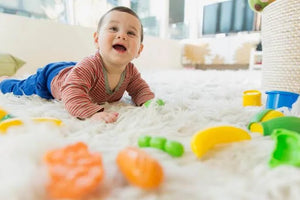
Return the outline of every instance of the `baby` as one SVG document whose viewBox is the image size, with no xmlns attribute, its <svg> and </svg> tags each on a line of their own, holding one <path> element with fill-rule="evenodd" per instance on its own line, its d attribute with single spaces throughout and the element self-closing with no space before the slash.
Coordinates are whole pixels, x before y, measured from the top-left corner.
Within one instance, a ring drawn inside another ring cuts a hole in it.
<svg viewBox="0 0 300 200">
<path fill-rule="evenodd" d="M 57 99 L 63 102 L 67 111 L 72 115 L 80 119 L 90 118 L 96 120 L 102 120 L 108 123 L 115 122 L 118 118 L 118 113 L 104 110 L 103 104 L 106 102 L 112 102 L 119 101 L 126 90 L 131 97 L 133 101 L 137 106 L 141 106 L 147 101 L 153 99 L 154 95 L 146 82 L 142 79 L 140 74 L 131 61 L 139 56 L 143 49 L 143 27 L 139 18 L 135 12 L 126 7 L 114 7 L 102 16 L 98 24 L 97 30 L 94 34 L 94 41 L 97 49 L 96 54 L 85 58 L 78 63 L 72 62 L 61 62 L 51 63 L 42 68 L 38 69 L 36 74 L 29 76 L 26 80 L 6 79 L 2 80 L 0 84 L 0 89 L 2 93 L 12 93 L 16 95 L 31 95 L 35 94 L 43 98 L 50 99 Z"/>
</svg>

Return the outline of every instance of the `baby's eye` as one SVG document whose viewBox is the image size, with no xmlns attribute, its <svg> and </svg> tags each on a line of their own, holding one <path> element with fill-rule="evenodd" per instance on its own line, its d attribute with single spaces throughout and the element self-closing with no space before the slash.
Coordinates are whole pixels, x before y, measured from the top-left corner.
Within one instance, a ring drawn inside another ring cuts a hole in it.
<svg viewBox="0 0 300 200">
<path fill-rule="evenodd" d="M 108 29 L 115 32 L 116 31 L 118 31 L 118 28 L 116 27 L 111 27 Z"/>
<path fill-rule="evenodd" d="M 129 31 L 128 34 L 129 35 L 135 36 L 137 34 L 135 32 L 131 31 Z"/>
</svg>

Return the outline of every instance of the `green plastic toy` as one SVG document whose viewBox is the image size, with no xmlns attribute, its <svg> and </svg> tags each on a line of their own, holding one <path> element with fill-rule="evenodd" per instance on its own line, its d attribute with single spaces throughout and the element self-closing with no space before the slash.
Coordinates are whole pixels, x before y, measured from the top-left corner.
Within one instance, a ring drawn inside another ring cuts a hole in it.
<svg viewBox="0 0 300 200">
<path fill-rule="evenodd" d="M 165 104 L 165 103 L 162 99 L 158 99 L 155 101 L 156 105 L 160 106 L 164 106 Z M 148 108 L 152 102 L 153 100 L 152 99 L 147 101 L 144 103 L 144 106 Z"/>
<path fill-rule="evenodd" d="M 271 3 L 275 1 L 276 0 L 248 0 L 248 3 L 251 9 L 256 12 L 260 12 L 264 10 L 263 9 Z"/>
<path fill-rule="evenodd" d="M 140 136 L 138 140 L 138 143 L 139 147 L 149 147 L 150 146 L 150 142 L 151 138 L 150 136 Z"/>
<path fill-rule="evenodd" d="M 165 152 L 174 157 L 178 157 L 182 156 L 184 152 L 184 148 L 182 144 L 176 141 L 168 140 L 166 138 L 162 137 L 153 137 L 149 136 L 145 135 L 147 136 L 140 136 L 138 140 L 138 143 L 139 147 L 151 147 L 159 149 Z"/>
<path fill-rule="evenodd" d="M 291 165 L 299 167 L 300 165 L 300 133 L 298 132 L 291 131 L 284 129 L 277 129 L 275 130 L 274 130 L 271 136 L 275 141 L 275 148 L 270 159 L 269 164 L 270 167 L 275 167 L 284 164 Z"/>
<path fill-rule="evenodd" d="M 2 118 L 1 117 L 0 122 L 4 121 L 8 119 L 14 118 L 15 117 L 9 114 L 8 114 L 6 115 Z"/>
<path fill-rule="evenodd" d="M 151 137 L 150 143 L 150 147 L 151 147 L 163 150 L 164 152 L 164 147 L 167 141 L 167 139 L 163 137 L 153 137 L 152 139 Z"/>
<path fill-rule="evenodd" d="M 258 123 L 254 123 L 252 124 L 256 126 L 255 132 L 258 132 L 264 135 L 265 136 L 271 135 L 274 130 L 277 129 L 284 129 L 292 131 L 300 132 L 300 118 L 293 116 L 282 116 Z"/>
<path fill-rule="evenodd" d="M 273 109 L 265 109 L 259 112 L 254 116 L 252 118 L 249 123 L 247 128 L 252 132 L 256 132 L 256 123 L 258 123 L 262 122 L 267 121 L 274 118 L 283 116 L 285 115 L 281 112 Z"/>
</svg>

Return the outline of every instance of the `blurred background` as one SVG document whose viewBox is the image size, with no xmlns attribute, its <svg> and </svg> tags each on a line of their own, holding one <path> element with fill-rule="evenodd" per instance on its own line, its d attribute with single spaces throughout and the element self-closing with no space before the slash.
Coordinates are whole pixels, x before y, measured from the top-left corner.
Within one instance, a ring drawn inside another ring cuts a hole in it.
<svg viewBox="0 0 300 200">
<path fill-rule="evenodd" d="M 202 37 L 214 37 L 218 34 L 227 35 L 245 32 L 260 31 L 260 16 L 252 11 L 249 7 L 248 0 L 0 0 L 0 12 L 24 16 L 31 18 L 38 18 L 47 19 L 67 24 L 95 28 L 100 17 L 110 8 L 120 5 L 132 8 L 140 17 L 145 28 L 145 35 L 148 35 L 165 39 L 194 39 Z"/>
<path fill-rule="evenodd" d="M 127 6 L 134 10 L 140 17 L 144 27 L 145 37 L 143 54 L 133 62 L 144 69 L 160 69 L 164 68 L 175 69 L 185 68 L 200 69 L 261 69 L 262 65 L 261 29 L 261 14 L 251 10 L 248 4 L 248 0 L 0 0 L 0 52 L 19 58 L 26 63 L 17 73 L 21 74 L 35 72 L 37 67 L 43 66 L 45 63 L 60 60 L 79 60 L 83 57 L 94 53 L 95 49 L 92 36 L 102 15 L 114 6 Z M 10 68 L 5 64 L 5 68 Z M 19 68 L 14 67 L 14 71 Z"/>
</svg>

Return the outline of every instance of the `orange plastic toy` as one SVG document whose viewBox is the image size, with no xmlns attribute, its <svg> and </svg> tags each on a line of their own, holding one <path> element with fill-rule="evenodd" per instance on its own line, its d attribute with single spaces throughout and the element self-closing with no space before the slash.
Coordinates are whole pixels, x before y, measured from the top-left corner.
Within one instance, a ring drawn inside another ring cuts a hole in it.
<svg viewBox="0 0 300 200">
<path fill-rule="evenodd" d="M 163 169 L 157 161 L 151 157 L 144 151 L 140 149 L 133 147 L 128 147 L 121 151 L 118 155 L 116 161 L 119 168 L 122 173 L 129 182 L 134 185 L 146 189 L 152 189 L 158 187 L 161 183 L 163 179 Z"/>
<path fill-rule="evenodd" d="M 47 187 L 47 191 L 52 198 L 57 198 L 78 199 L 82 198 L 95 190 L 99 183 L 103 178 L 104 171 L 103 173 L 102 159 L 100 154 L 96 153 L 90 153 L 87 146 L 83 142 L 79 142 L 60 149 L 53 150 L 45 154 L 45 160 L 48 166 L 48 170 L 50 177 L 50 182 Z"/>
</svg>

